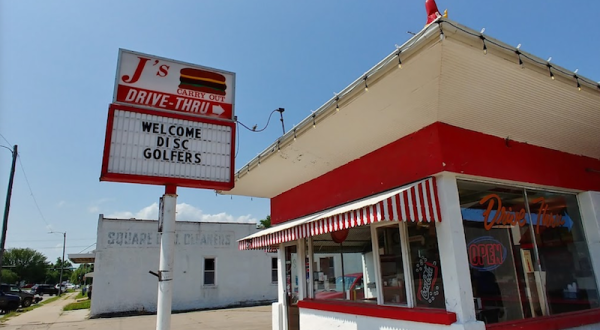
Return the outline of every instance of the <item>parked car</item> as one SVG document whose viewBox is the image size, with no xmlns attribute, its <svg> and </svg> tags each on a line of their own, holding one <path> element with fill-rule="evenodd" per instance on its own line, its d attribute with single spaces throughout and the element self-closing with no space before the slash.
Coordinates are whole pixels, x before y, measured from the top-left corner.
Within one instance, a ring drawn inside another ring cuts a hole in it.
<svg viewBox="0 0 600 330">
<path fill-rule="evenodd" d="M 6 313 L 11 312 L 9 311 L 17 310 L 21 302 L 21 298 L 18 296 L 1 292 L 0 293 L 0 310 L 4 311 Z"/>
<path fill-rule="evenodd" d="M 61 284 L 63 285 L 57 284 L 54 287 L 58 290 L 60 289 L 61 292 L 66 292 L 68 287 L 66 284 Z"/>
<path fill-rule="evenodd" d="M 48 284 L 37 284 L 32 287 L 31 292 L 31 293 L 36 294 L 42 295 L 45 294 L 54 295 L 58 294 L 58 289 L 53 286 L 54 285 Z"/>
<path fill-rule="evenodd" d="M 16 285 L 0 284 L 0 291 L 5 293 L 15 295 L 20 297 L 20 304 L 24 307 L 29 307 L 33 303 L 37 303 L 43 299 L 43 298 L 34 294 L 24 291 L 23 291 L 18 287 Z"/>
<path fill-rule="evenodd" d="M 342 276 L 338 276 L 335 281 L 335 288 L 333 289 L 318 292 L 317 291 L 315 295 L 315 299 L 345 299 L 346 295 L 346 291 L 350 291 L 353 296 L 351 296 L 351 300 L 359 300 L 364 299 L 363 280 L 363 273 L 354 273 L 352 274 L 346 274 L 343 278 Z"/>
</svg>

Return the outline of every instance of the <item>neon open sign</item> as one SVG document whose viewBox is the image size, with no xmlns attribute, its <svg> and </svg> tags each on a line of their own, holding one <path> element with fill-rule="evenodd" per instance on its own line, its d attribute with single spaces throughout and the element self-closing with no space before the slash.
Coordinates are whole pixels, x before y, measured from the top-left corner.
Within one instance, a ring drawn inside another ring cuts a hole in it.
<svg viewBox="0 0 600 330">
<path fill-rule="evenodd" d="M 475 239 L 468 244 L 468 251 L 469 263 L 471 267 L 481 271 L 490 271 L 496 269 L 504 263 L 507 255 L 507 249 L 497 240 L 490 236 L 484 236 Z"/>
</svg>

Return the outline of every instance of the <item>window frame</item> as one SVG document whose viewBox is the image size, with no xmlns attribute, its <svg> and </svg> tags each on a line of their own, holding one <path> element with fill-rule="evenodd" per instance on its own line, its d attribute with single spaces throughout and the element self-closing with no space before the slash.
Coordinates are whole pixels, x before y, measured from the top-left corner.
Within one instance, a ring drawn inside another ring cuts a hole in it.
<svg viewBox="0 0 600 330">
<path fill-rule="evenodd" d="M 203 257 L 203 264 L 202 268 L 203 272 L 203 279 L 202 284 L 203 282 L 203 287 L 216 287 L 217 285 L 217 278 L 216 274 L 217 270 L 217 257 L 215 256 L 207 256 Z M 208 272 L 212 272 L 213 274 L 213 283 L 211 284 L 207 284 L 206 281 L 206 273 Z M 210 259 L 212 259 L 214 264 L 214 270 L 206 270 L 206 261 Z"/>
<path fill-rule="evenodd" d="M 278 257 L 271 257 L 271 284 L 277 284 L 279 283 L 278 268 Z M 273 271 L 275 271 L 275 276 L 273 276 Z M 275 265 L 272 264 L 275 262 Z M 272 267 L 275 266 L 275 268 Z"/>
<path fill-rule="evenodd" d="M 381 262 L 378 252 L 377 254 L 377 258 L 374 258 L 375 264 L 375 268 L 377 279 L 378 295 L 377 304 L 384 306 L 394 306 L 410 308 L 416 308 L 416 299 L 414 287 L 414 278 L 411 266 L 410 242 L 408 240 L 408 224 L 404 221 L 393 222 L 381 222 L 371 224 L 371 234 L 373 246 L 373 251 L 379 251 L 379 244 L 378 240 L 377 229 L 381 227 L 393 227 L 394 225 L 398 227 L 400 238 L 400 243 L 405 281 L 404 283 L 407 300 L 407 304 L 387 304 L 383 301 L 384 297 L 383 292 L 383 288 L 381 274 Z"/>
<path fill-rule="evenodd" d="M 370 230 L 372 249 L 374 253 L 373 263 L 377 289 L 377 306 L 395 307 L 402 308 L 425 308 L 423 307 L 418 307 L 416 303 L 416 290 L 414 284 L 414 275 L 411 266 L 411 255 L 410 244 L 408 234 L 408 227 L 409 223 L 405 221 L 382 221 L 369 224 Z M 379 255 L 379 242 L 377 233 L 377 229 L 381 227 L 393 227 L 396 226 L 400 235 L 400 242 L 404 275 L 405 277 L 405 291 L 407 299 L 407 304 L 392 304 L 384 302 L 383 290 L 381 274 L 381 263 Z M 307 241 L 307 254 L 311 261 L 309 265 L 309 270 L 312 275 L 313 270 L 314 248 L 312 245 L 312 237 Z M 432 308 L 434 310 L 442 310 L 447 311 L 446 308 Z M 310 298 L 313 298 L 311 293 Z"/>
</svg>

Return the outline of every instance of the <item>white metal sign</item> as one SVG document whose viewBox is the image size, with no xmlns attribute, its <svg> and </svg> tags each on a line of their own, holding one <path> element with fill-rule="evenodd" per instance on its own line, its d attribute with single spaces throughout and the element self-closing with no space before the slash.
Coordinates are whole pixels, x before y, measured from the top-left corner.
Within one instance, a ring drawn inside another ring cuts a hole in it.
<svg viewBox="0 0 600 330">
<path fill-rule="evenodd" d="M 120 49 L 119 58 L 113 102 L 118 103 L 198 115 L 215 118 L 233 120 L 234 112 L 235 73 L 225 71 L 134 52 L 128 50 Z"/>
<path fill-rule="evenodd" d="M 233 187 L 233 156 L 235 123 L 231 122 L 135 108 L 119 105 L 110 105 L 101 177 L 101 181 L 109 181 L 154 184 L 229 190 Z"/>
</svg>

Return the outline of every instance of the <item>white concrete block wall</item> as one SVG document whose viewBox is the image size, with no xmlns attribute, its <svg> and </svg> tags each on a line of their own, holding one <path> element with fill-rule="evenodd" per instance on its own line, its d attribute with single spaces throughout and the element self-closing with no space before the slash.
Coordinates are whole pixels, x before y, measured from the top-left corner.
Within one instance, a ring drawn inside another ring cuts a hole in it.
<svg viewBox="0 0 600 330">
<path fill-rule="evenodd" d="M 257 231 L 254 224 L 178 222 L 176 226 L 177 232 L 177 241 L 175 253 L 174 273 L 173 310 L 188 310 L 219 307 L 277 300 L 277 284 L 271 283 L 271 259 L 277 254 L 260 251 L 239 251 L 237 240 Z M 149 273 L 150 270 L 157 272 L 159 261 L 159 238 L 157 221 L 139 220 L 120 220 L 99 218 L 93 289 L 91 315 L 136 311 L 156 312 L 158 279 Z M 216 286 L 203 285 L 205 257 L 216 258 Z"/>
<path fill-rule="evenodd" d="M 454 327 L 441 325 L 423 323 L 370 317 L 364 316 L 331 312 L 309 309 L 304 309 L 300 308 L 300 321 L 301 329 L 320 330 L 328 330 L 332 329 L 341 330 L 371 330 L 375 329 L 396 330 L 445 330 L 454 329 Z"/>
<path fill-rule="evenodd" d="M 600 329 L 600 324 L 590 324 L 592 325 L 587 325 L 579 327 L 567 329 L 564 330 L 596 330 Z"/>
<path fill-rule="evenodd" d="M 282 303 L 276 302 L 272 304 L 272 330 L 278 330 L 283 329 L 281 312 L 282 313 L 283 308 Z"/>
<path fill-rule="evenodd" d="M 456 313 L 457 319 L 455 326 L 472 329 L 485 329 L 485 323 L 476 320 L 468 261 L 466 243 L 465 239 L 457 184 L 455 174 L 445 172 L 436 176 L 440 206 L 442 222 L 435 225 L 438 239 L 438 246 L 440 254 L 445 301 L 447 311 Z"/>
</svg>

